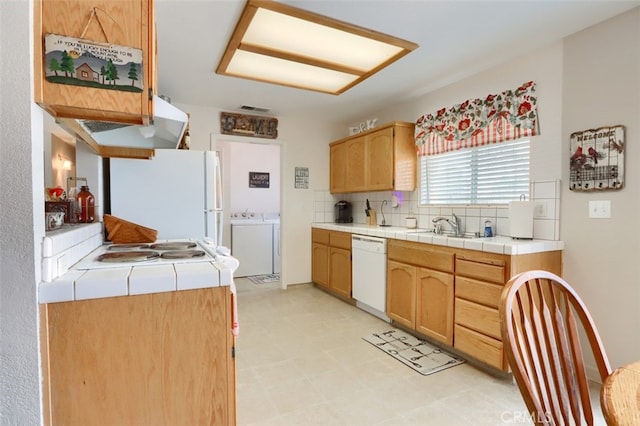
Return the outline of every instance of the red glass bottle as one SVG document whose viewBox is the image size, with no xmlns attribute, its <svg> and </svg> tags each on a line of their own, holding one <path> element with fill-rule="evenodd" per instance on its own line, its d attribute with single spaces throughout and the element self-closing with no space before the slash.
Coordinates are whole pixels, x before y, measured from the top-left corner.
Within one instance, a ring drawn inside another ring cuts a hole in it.
<svg viewBox="0 0 640 426">
<path fill-rule="evenodd" d="M 81 186 L 81 190 L 76 196 L 76 203 L 77 221 L 80 223 L 92 223 L 95 218 L 95 199 L 93 195 L 90 191 L 88 186 Z"/>
</svg>

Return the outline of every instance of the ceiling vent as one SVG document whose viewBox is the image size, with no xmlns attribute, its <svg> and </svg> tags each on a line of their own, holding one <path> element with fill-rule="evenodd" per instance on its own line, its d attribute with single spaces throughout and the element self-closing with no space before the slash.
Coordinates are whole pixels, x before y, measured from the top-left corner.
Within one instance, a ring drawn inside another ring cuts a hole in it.
<svg viewBox="0 0 640 426">
<path fill-rule="evenodd" d="M 263 113 L 266 113 L 270 111 L 270 109 L 269 108 L 259 107 L 247 105 L 242 105 L 240 108 L 241 110 L 248 111 Z"/>
</svg>

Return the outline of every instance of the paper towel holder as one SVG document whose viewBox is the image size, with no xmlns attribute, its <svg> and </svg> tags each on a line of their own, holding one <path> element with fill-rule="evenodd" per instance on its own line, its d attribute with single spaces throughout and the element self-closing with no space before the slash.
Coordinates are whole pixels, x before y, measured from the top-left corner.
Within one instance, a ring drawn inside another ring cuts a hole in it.
<svg viewBox="0 0 640 426">
<path fill-rule="evenodd" d="M 526 194 L 521 194 L 519 201 L 513 201 L 509 203 L 510 235 L 514 239 L 533 239 L 533 216 L 534 204 L 530 201 L 526 201 Z"/>
</svg>

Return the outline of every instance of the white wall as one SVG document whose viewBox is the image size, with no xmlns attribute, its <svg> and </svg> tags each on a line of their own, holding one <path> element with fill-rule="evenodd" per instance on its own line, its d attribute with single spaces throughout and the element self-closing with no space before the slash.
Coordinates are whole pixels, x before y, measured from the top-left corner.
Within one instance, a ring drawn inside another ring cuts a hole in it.
<svg viewBox="0 0 640 426">
<path fill-rule="evenodd" d="M 227 213 L 247 211 L 257 213 L 271 213 L 280 211 L 280 188 L 281 184 L 280 169 L 280 145 L 273 145 L 253 143 L 227 142 L 224 151 L 227 155 L 223 159 L 223 165 L 229 168 L 229 203 Z M 249 188 L 249 172 L 258 172 L 269 173 L 269 188 Z"/>
<path fill-rule="evenodd" d="M 588 305 L 598 327 L 613 367 L 640 359 L 640 341 L 638 330 L 640 322 L 640 281 L 637 266 L 640 259 L 640 239 L 638 221 L 640 214 L 640 199 L 639 195 L 640 175 L 636 167 L 640 159 L 638 143 L 640 139 L 640 7 L 567 38 L 564 45 L 563 97 L 561 150 L 557 154 L 562 160 L 562 180 L 567 183 L 569 178 L 569 136 L 573 132 L 611 125 L 622 125 L 626 126 L 625 186 L 622 190 L 601 192 L 572 192 L 567 189 L 562 195 L 561 236 L 566 243 L 564 258 L 565 278 L 572 283 Z M 594 200 L 611 200 L 611 219 L 588 219 L 588 202 Z"/>
<path fill-rule="evenodd" d="M 314 219 L 314 190 L 327 189 L 329 180 L 328 168 L 329 160 L 329 142 L 346 136 L 349 129 L 316 119 L 302 120 L 278 116 L 278 142 L 281 148 L 281 203 L 282 278 L 284 285 L 311 282 L 311 238 L 310 227 Z M 175 101 L 176 106 L 191 115 L 190 130 L 192 149 L 210 149 L 211 134 L 215 134 L 214 139 L 241 141 L 243 137 L 220 137 L 220 110 L 216 108 L 182 104 Z M 294 189 L 295 167 L 308 167 L 310 172 L 309 189 Z"/>
<path fill-rule="evenodd" d="M 27 70 L 32 68 L 32 29 L 29 1 L 0 1 L 0 180 L 2 184 L 0 191 L 0 418 L 2 425 L 37 425 L 41 423 L 39 385 L 37 284 L 40 280 L 41 241 L 44 235 L 44 206 L 43 185 L 44 181 L 42 111 L 32 103 L 31 82 L 32 78 Z"/>
</svg>

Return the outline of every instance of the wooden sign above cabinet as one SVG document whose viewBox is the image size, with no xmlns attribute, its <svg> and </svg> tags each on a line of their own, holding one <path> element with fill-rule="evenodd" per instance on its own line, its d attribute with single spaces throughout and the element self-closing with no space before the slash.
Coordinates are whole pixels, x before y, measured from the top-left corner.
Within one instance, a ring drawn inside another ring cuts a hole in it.
<svg viewBox="0 0 640 426">
<path fill-rule="evenodd" d="M 277 127 L 278 123 L 277 118 L 261 116 L 239 114 L 235 113 L 221 112 L 220 116 L 221 134 L 256 137 L 272 139 L 276 139 L 278 135 Z"/>
</svg>

